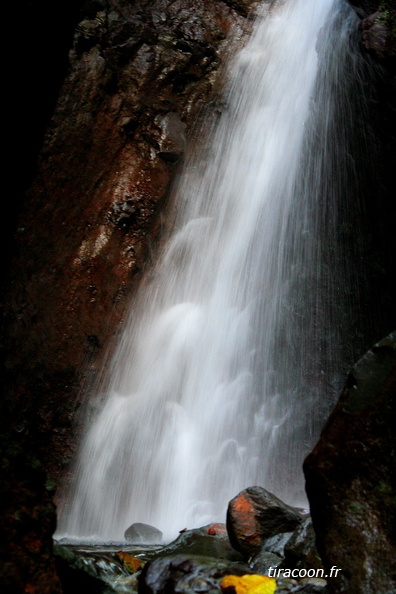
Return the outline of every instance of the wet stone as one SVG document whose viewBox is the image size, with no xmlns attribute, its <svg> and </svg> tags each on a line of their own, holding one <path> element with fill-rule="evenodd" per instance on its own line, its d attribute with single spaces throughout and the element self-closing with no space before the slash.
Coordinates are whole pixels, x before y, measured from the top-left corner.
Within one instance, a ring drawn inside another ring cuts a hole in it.
<svg viewBox="0 0 396 594">
<path fill-rule="evenodd" d="M 283 557 L 271 552 L 267 551 L 261 551 L 249 561 L 249 567 L 256 573 L 267 575 L 269 572 L 270 568 L 274 569 L 280 567 L 283 561 Z"/>
<path fill-rule="evenodd" d="M 274 495 L 263 488 L 255 486 L 247 488 L 230 501 L 227 512 L 227 529 L 231 545 L 249 559 L 263 549 L 265 542 L 279 534 L 290 532 L 296 529 L 303 519 L 298 510 L 285 504 Z"/>
<path fill-rule="evenodd" d="M 157 140 L 159 152 L 158 153 L 161 158 L 166 161 L 174 162 L 178 160 L 180 156 L 184 153 L 186 141 L 185 134 L 186 126 L 181 120 L 178 114 L 174 112 L 170 112 L 164 115 L 158 115 L 155 119 L 155 123 L 159 132 Z"/>
<path fill-rule="evenodd" d="M 156 528 L 150 525 L 142 523 L 134 523 L 126 530 L 124 534 L 124 538 L 130 543 L 137 544 L 160 544 L 162 541 L 162 532 Z"/>
<path fill-rule="evenodd" d="M 307 517 L 303 522 L 295 531 L 285 545 L 284 554 L 285 560 L 284 567 L 308 568 L 322 568 L 323 564 L 317 551 L 315 543 L 315 533 L 313 527 L 311 518 Z"/>
</svg>

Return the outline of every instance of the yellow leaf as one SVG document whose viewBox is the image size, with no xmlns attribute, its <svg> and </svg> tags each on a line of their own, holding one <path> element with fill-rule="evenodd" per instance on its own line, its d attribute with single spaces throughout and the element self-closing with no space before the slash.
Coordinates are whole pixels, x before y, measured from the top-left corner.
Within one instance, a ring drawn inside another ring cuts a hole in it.
<svg viewBox="0 0 396 594">
<path fill-rule="evenodd" d="M 122 552 L 117 552 L 116 554 L 119 559 L 123 561 L 124 565 L 128 572 L 133 574 L 134 573 L 142 566 L 142 561 L 138 558 L 135 557 L 128 553 Z"/>
<path fill-rule="evenodd" d="M 276 580 L 270 577 L 256 574 L 237 576 L 233 575 L 228 575 L 223 578 L 220 585 L 223 590 L 229 589 L 237 594 L 274 594 L 276 587 Z"/>
</svg>

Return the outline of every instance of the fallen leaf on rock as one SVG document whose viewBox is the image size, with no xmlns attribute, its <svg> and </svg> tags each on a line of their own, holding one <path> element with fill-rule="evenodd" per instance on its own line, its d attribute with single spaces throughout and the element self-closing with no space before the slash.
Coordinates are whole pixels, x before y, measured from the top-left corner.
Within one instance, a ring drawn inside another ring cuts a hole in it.
<svg viewBox="0 0 396 594">
<path fill-rule="evenodd" d="M 122 552 L 117 552 L 116 554 L 119 559 L 123 561 L 124 565 L 128 572 L 132 574 L 136 572 L 137 570 L 141 568 L 142 564 L 141 560 L 128 553 Z"/>
<path fill-rule="evenodd" d="M 276 587 L 276 580 L 270 577 L 256 574 L 246 575 L 240 576 L 232 575 L 228 575 L 223 578 L 220 584 L 222 590 L 237 594 L 274 594 Z"/>
</svg>

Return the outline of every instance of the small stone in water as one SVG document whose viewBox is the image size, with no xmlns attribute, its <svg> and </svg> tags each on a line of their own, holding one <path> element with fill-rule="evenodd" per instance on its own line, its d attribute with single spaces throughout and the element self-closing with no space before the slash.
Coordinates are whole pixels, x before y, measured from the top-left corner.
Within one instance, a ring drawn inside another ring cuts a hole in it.
<svg viewBox="0 0 396 594">
<path fill-rule="evenodd" d="M 131 543 L 136 544 L 161 544 L 162 540 L 162 532 L 156 528 L 150 525 L 142 523 L 134 523 L 125 531 L 124 536 L 125 540 Z"/>
</svg>

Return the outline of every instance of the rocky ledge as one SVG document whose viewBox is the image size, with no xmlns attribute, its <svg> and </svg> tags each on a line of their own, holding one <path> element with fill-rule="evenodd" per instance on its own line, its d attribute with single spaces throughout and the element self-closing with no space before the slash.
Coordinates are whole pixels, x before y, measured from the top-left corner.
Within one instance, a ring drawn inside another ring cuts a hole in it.
<svg viewBox="0 0 396 594">
<path fill-rule="evenodd" d="M 55 548 L 58 570 L 65 593 L 74 591 L 77 583 L 91 583 L 89 592 L 137 592 L 141 594 L 208 593 L 223 592 L 227 594 L 268 594 L 285 592 L 326 593 L 326 582 L 325 572 L 315 547 L 312 523 L 307 513 L 289 506 L 261 487 L 253 486 L 241 492 L 229 503 L 226 524 L 213 524 L 197 529 L 182 531 L 176 540 L 164 546 L 148 547 L 128 545 L 115 550 L 108 547 L 99 552 L 82 547 L 73 547 L 57 544 Z M 153 533 L 153 528 L 148 526 L 143 530 L 147 534 Z M 144 528 L 138 524 L 140 534 Z"/>
</svg>

